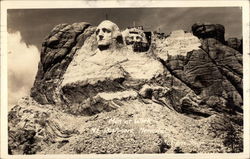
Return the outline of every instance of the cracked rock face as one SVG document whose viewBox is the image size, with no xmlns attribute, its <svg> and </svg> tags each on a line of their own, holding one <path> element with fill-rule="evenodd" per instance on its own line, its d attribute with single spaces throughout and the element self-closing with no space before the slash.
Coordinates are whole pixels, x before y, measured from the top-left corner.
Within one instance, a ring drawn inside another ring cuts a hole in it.
<svg viewBox="0 0 250 159">
<path fill-rule="evenodd" d="M 206 23 L 198 23 L 200 22 L 193 24 L 192 26 L 192 30 L 193 34 L 199 38 L 205 39 L 208 38 L 212 38 L 216 39 L 222 43 L 224 44 L 225 42 L 224 33 L 225 35 L 225 29 L 223 25 L 219 24 L 213 24 L 205 22 Z"/>
<path fill-rule="evenodd" d="M 201 49 L 192 51 L 187 54 L 187 56 L 171 56 L 165 61 L 165 65 L 172 74 L 179 79 L 193 90 L 199 95 L 205 99 L 214 96 L 222 97 L 226 100 L 228 105 L 234 105 L 232 109 L 236 109 L 242 112 L 242 99 L 243 95 L 242 82 L 242 59 L 241 54 L 237 51 L 220 43 L 218 40 L 209 38 L 202 41 L 202 45 Z"/>
<path fill-rule="evenodd" d="M 158 81 L 156 85 L 164 86 L 158 83 L 166 83 L 167 87 L 173 85 L 173 80 L 168 80 L 168 76 L 172 77 L 181 83 L 186 87 L 202 97 L 204 101 L 208 100 L 210 96 L 216 96 L 221 97 L 227 101 L 231 106 L 238 107 L 242 106 L 242 98 L 243 94 L 242 89 L 242 55 L 237 51 L 225 45 L 213 38 L 208 38 L 204 36 L 201 42 L 187 33 L 179 31 L 173 32 L 169 38 L 156 42 L 155 59 L 151 51 L 141 54 L 136 54 L 132 51 L 126 48 L 122 48 L 103 50 L 98 50 L 98 35 L 92 33 L 109 26 L 113 34 L 120 34 L 118 27 L 111 27 L 117 25 L 110 22 L 103 21 L 97 29 L 86 23 L 76 23 L 71 25 L 63 24 L 56 26 L 45 40 L 41 53 L 41 58 L 38 71 L 34 85 L 31 91 L 31 96 L 38 102 L 42 104 L 69 104 L 75 103 L 79 104 L 90 97 L 95 97 L 98 93 L 115 91 L 116 92 L 132 89 L 139 91 L 143 85 Z M 198 32 L 205 36 L 208 31 L 218 36 L 215 31 L 218 25 L 208 24 L 205 25 L 205 30 L 199 30 L 204 24 L 194 24 L 192 28 L 195 35 L 199 37 Z M 179 41 L 181 47 L 170 45 L 174 42 L 177 45 L 176 41 Z M 181 49 L 185 49 L 181 52 L 177 52 Z M 193 47 L 189 43 L 191 42 Z"/>
<path fill-rule="evenodd" d="M 103 49 L 98 46 L 105 43 L 98 36 L 103 28 L 107 29 L 109 25 L 100 25 L 96 28 L 87 23 L 75 23 L 71 25 L 62 24 L 55 27 L 44 41 L 38 71 L 30 97 L 25 98 L 9 112 L 9 151 L 13 154 L 52 154 L 63 153 L 72 154 L 81 153 L 85 154 L 94 153 L 159 153 L 196 152 L 200 153 L 237 152 L 242 152 L 243 117 L 242 113 L 243 97 L 242 77 L 243 78 L 242 54 L 230 47 L 224 45 L 222 37 L 223 29 L 220 25 L 209 24 L 195 24 L 192 29 L 194 34 L 177 31 L 166 39 L 154 39 L 156 46 L 142 53 L 137 53 L 124 45 Z M 112 43 L 119 42 L 117 38 L 113 38 Z M 112 28 L 110 34 L 105 37 L 113 37 Z"/>
<path fill-rule="evenodd" d="M 113 51 L 100 52 L 98 51 L 92 56 L 83 60 L 82 59 L 81 55 L 75 57 L 75 58 L 69 66 L 66 72 L 63 77 L 62 85 L 61 85 L 63 100 L 70 104 L 82 104 L 99 93 L 105 92 L 109 93 L 110 92 L 117 93 L 128 90 L 137 90 L 141 88 L 145 83 L 149 83 L 155 79 L 156 77 L 163 76 L 165 72 L 163 66 L 160 62 L 145 54 L 140 54 L 128 53 L 124 51 L 120 50 L 121 51 Z"/>
<path fill-rule="evenodd" d="M 160 59 L 164 60 L 164 61 L 168 59 L 169 56 L 176 56 L 180 55 L 186 57 L 188 52 L 195 50 L 198 50 L 201 45 L 201 41 L 195 36 L 190 33 L 186 33 L 182 30 L 176 30 L 178 31 L 173 31 L 170 35 L 170 36 L 165 39 L 156 39 L 156 43 L 157 43 L 156 47 L 156 51 L 155 53 Z"/>
<path fill-rule="evenodd" d="M 234 38 L 228 38 L 227 41 L 226 40 L 228 46 L 240 52 L 241 53 L 243 53 L 243 50 L 242 39 Z"/>
<path fill-rule="evenodd" d="M 85 41 L 95 30 L 90 24 L 82 22 L 84 23 L 75 23 L 71 25 L 63 24 L 57 25 L 45 39 L 42 45 L 41 54 L 41 58 L 39 63 L 38 70 L 34 84 L 31 90 L 31 95 L 34 99 L 40 103 L 45 104 L 52 103 L 56 103 L 57 94 L 56 93 L 56 89 L 59 84 L 62 77 L 73 57 L 77 50 L 82 46 Z"/>
</svg>

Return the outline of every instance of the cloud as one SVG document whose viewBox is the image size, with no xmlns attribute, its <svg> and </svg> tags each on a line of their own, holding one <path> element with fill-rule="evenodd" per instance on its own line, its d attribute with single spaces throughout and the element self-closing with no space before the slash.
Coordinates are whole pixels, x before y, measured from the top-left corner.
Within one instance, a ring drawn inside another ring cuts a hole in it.
<svg viewBox="0 0 250 159">
<path fill-rule="evenodd" d="M 30 89 L 32 87 L 38 67 L 39 58 L 40 58 L 39 52 L 37 47 L 33 45 L 27 45 L 21 40 L 22 38 L 20 32 L 16 32 L 14 33 L 8 33 L 8 66 L 8 99 L 9 105 L 13 105 L 17 103 L 18 99 L 19 99 L 24 96 L 29 95 Z"/>
<path fill-rule="evenodd" d="M 170 8 L 166 7 L 158 8 L 153 8 L 143 7 L 141 8 L 90 8 L 46 9 L 8 9 L 7 16 L 8 22 L 7 24 L 8 32 L 20 31 L 23 39 L 27 45 L 35 45 L 40 49 L 44 38 L 52 29 L 55 26 L 62 23 L 66 23 L 71 24 L 77 22 L 88 22 L 95 26 L 97 25 L 108 16 L 108 19 L 116 23 L 120 29 L 123 29 L 134 24 L 144 26 L 146 31 L 154 31 L 160 29 L 161 32 L 169 33 L 175 30 L 184 29 L 182 30 L 191 31 L 191 25 L 198 21 L 216 23 L 224 25 L 227 33 L 232 37 L 242 37 L 242 10 L 238 7 L 190 7 Z"/>
</svg>

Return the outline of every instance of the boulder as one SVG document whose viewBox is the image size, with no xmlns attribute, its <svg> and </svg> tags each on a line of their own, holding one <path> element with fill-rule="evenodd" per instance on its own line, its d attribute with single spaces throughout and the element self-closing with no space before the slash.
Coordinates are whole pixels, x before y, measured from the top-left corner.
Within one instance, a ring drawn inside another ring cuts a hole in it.
<svg viewBox="0 0 250 159">
<path fill-rule="evenodd" d="M 199 38 L 204 39 L 208 38 L 212 38 L 216 39 L 222 43 L 225 44 L 225 40 L 224 36 L 225 30 L 224 26 L 220 24 L 203 23 L 198 22 L 198 23 L 193 24 L 192 26 L 192 30 L 193 34 Z"/>
<path fill-rule="evenodd" d="M 238 51 L 242 54 L 243 52 L 242 53 L 243 50 L 242 39 L 234 38 L 228 38 L 226 42 L 228 44 L 226 45 Z"/>
</svg>

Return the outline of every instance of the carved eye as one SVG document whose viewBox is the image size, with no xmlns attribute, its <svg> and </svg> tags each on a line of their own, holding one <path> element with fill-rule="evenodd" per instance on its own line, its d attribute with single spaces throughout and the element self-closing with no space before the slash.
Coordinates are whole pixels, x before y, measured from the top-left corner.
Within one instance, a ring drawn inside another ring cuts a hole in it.
<svg viewBox="0 0 250 159">
<path fill-rule="evenodd" d="M 98 35 L 100 31 L 100 29 L 97 29 L 96 31 L 96 35 Z"/>
<path fill-rule="evenodd" d="M 137 40 L 141 40 L 141 37 L 137 36 L 136 37 Z"/>
<path fill-rule="evenodd" d="M 133 37 L 127 37 L 127 41 L 128 40 L 132 41 L 133 39 Z"/>
<path fill-rule="evenodd" d="M 111 30 L 104 28 L 101 30 L 105 33 L 111 33 Z"/>
</svg>

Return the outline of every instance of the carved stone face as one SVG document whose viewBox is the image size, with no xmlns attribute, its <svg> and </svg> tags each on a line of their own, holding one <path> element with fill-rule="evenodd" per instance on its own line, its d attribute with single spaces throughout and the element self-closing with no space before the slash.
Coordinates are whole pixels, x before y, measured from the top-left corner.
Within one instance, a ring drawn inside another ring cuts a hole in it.
<svg viewBox="0 0 250 159">
<path fill-rule="evenodd" d="M 124 31 L 123 34 L 124 37 L 127 45 L 133 45 L 131 44 L 142 42 L 147 43 L 147 41 L 144 33 L 143 32 L 143 31 L 136 29 L 128 29 Z"/>
<path fill-rule="evenodd" d="M 136 42 L 142 42 L 142 38 L 143 40 L 142 36 L 141 36 L 138 34 L 131 33 L 127 38 L 126 36 L 126 43 L 129 44 L 127 45 L 132 44 Z"/>
<path fill-rule="evenodd" d="M 99 48 L 102 47 L 106 47 L 107 50 L 109 46 L 115 42 L 117 38 L 120 34 L 120 32 L 118 26 L 112 22 L 107 20 L 106 20 L 102 22 L 101 22 L 97 28 L 96 30 L 96 34 L 98 46 Z"/>
</svg>

